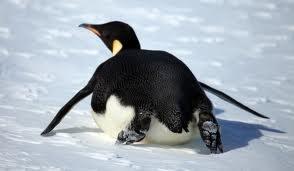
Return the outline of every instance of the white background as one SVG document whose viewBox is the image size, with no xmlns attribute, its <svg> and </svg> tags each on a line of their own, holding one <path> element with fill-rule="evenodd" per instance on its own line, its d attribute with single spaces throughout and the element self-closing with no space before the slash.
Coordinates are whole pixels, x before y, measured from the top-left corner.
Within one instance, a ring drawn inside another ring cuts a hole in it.
<svg viewBox="0 0 294 171">
<path fill-rule="evenodd" d="M 57 1 L 45 0 L 1 0 L 0 7 L 0 170 L 115 170 L 178 170 L 292 170 L 294 166 L 294 95 L 294 0 L 237 0 L 157 1 L 159 0 L 137 1 L 101 0 L 97 1 L 85 0 L 61 0 Z M 136 145 L 128 146 L 115 146 L 114 141 L 103 134 L 96 126 L 90 114 L 90 98 L 85 99 L 68 114 L 50 137 L 38 136 L 63 105 L 80 89 L 85 85 L 97 66 L 112 55 L 97 37 L 85 29 L 76 27 L 82 23 L 102 23 L 114 20 L 120 20 L 131 24 L 136 32 L 143 48 L 165 50 L 174 54 L 186 63 L 198 79 L 231 95 L 245 104 L 270 117 L 270 120 L 261 119 L 209 95 L 215 106 L 215 113 L 221 126 L 225 153 L 216 155 L 209 155 L 208 151 L 200 139 L 181 146 Z"/>
</svg>

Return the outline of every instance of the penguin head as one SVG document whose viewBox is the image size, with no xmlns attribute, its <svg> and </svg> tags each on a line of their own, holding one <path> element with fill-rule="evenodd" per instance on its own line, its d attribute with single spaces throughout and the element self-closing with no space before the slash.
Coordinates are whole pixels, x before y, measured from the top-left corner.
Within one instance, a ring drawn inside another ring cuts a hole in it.
<svg viewBox="0 0 294 171">
<path fill-rule="evenodd" d="M 114 22 L 110 22 L 103 24 L 80 24 L 79 27 L 82 27 L 87 29 L 91 31 L 98 36 L 112 53 L 115 56 L 118 52 L 129 49 L 140 49 L 140 44 L 138 39 L 132 27 L 125 23 L 117 21 L 112 21 Z"/>
</svg>

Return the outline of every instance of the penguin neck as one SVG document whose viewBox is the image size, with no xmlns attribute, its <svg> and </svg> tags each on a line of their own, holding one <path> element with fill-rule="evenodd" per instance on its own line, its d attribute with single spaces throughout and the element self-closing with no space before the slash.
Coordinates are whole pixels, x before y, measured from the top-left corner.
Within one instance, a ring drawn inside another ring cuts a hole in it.
<svg viewBox="0 0 294 171">
<path fill-rule="evenodd" d="M 140 43 L 136 36 L 132 36 L 127 42 L 123 44 L 123 46 L 121 50 L 132 50 L 137 49 L 137 50 L 141 49 Z"/>
<path fill-rule="evenodd" d="M 133 50 L 139 50 L 142 48 L 138 47 L 123 47 L 122 49 L 117 52 L 119 53 L 124 51 Z"/>
</svg>

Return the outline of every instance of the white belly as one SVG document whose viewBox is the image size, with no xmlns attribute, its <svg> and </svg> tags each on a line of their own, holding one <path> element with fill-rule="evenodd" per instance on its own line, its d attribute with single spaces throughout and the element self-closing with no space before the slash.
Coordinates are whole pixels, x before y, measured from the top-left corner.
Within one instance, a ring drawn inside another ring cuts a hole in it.
<svg viewBox="0 0 294 171">
<path fill-rule="evenodd" d="M 133 107 L 129 106 L 125 106 L 121 105 L 119 98 L 113 95 L 111 95 L 107 100 L 105 113 L 100 113 L 96 114 L 93 110 L 92 115 L 96 123 L 104 132 L 105 133 L 114 138 L 117 138 L 119 132 L 126 128 L 130 123 L 133 119 L 135 115 L 135 111 Z"/>
<path fill-rule="evenodd" d="M 111 95 L 107 101 L 105 113 L 98 113 L 92 112 L 93 117 L 98 126 L 107 134 L 112 137 L 116 139 L 120 131 L 128 127 L 135 115 L 135 111 L 133 107 L 129 106 L 125 106 L 121 104 L 119 98 L 113 95 Z M 171 132 L 165 125 L 159 122 L 156 118 L 152 117 L 149 129 L 143 142 L 145 143 L 166 144 L 171 145 L 182 144 L 187 142 L 194 138 L 198 131 L 196 127 L 196 123 L 192 122 L 188 125 L 189 133 L 184 131 L 180 134 Z"/>
<path fill-rule="evenodd" d="M 198 130 L 196 127 L 196 121 L 195 123 L 191 122 L 190 123 L 188 126 L 188 128 L 189 132 L 185 132 L 185 130 L 182 130 L 182 133 L 174 133 L 169 130 L 165 125 L 158 121 L 158 119 L 153 117 L 151 120 L 150 128 L 149 129 L 144 140 L 144 142 L 149 143 L 160 144 L 175 145 L 187 143 L 195 137 L 196 137 Z"/>
</svg>

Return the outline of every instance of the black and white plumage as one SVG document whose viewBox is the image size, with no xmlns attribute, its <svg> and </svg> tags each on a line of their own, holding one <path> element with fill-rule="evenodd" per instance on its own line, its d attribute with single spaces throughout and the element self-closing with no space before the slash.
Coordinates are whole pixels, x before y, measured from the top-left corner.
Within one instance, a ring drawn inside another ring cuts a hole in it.
<svg viewBox="0 0 294 171">
<path fill-rule="evenodd" d="M 82 24 L 80 26 L 88 29 L 100 37 L 105 44 L 112 52 L 114 56 L 99 65 L 94 74 L 86 86 L 77 93 L 68 103 L 63 106 L 49 125 L 41 134 L 45 135 L 51 131 L 74 105 L 85 97 L 93 93 L 91 104 L 94 118 L 99 127 L 106 133 L 113 137 L 117 138 L 117 143 L 122 143 L 129 144 L 143 140 L 153 143 L 168 144 L 177 144 L 184 143 L 192 139 L 196 134 L 199 131 L 203 140 L 212 153 L 216 153 L 218 148 L 223 153 L 222 143 L 219 130 L 219 126 L 212 112 L 213 106 L 203 89 L 213 93 L 225 100 L 236 105 L 241 108 L 261 117 L 267 118 L 242 104 L 222 92 L 214 89 L 203 83 L 197 81 L 190 69 L 181 61 L 173 55 L 163 51 L 142 50 L 139 42 L 133 29 L 127 24 L 120 22 L 112 22 L 100 25 Z"/>
<path fill-rule="evenodd" d="M 113 101 L 119 101 L 120 105 L 125 106 L 133 107 L 131 122 L 131 128 L 136 132 L 148 131 L 151 118 L 157 120 L 152 122 L 159 122 L 168 128 L 171 132 L 179 134 L 185 132 L 191 135 L 195 130 L 196 118 L 194 115 L 198 112 L 207 113 L 211 113 L 212 105 L 190 70 L 178 59 L 169 53 L 161 51 L 137 50 L 120 51 L 115 57 L 109 59 L 98 67 L 94 75 L 94 79 L 99 83 L 94 88 L 91 105 L 94 112 L 99 114 L 93 118 L 109 114 L 110 107 L 115 108 L 116 105 L 109 106 L 107 109 L 106 102 L 113 103 Z M 154 138 L 150 136 L 152 142 L 173 144 L 182 143 L 182 139 L 174 140 L 168 143 L 164 140 L 153 140 Z M 118 115 L 124 115 L 121 108 Z M 101 120 L 100 127 L 103 119 L 96 119 L 97 123 Z"/>
</svg>

